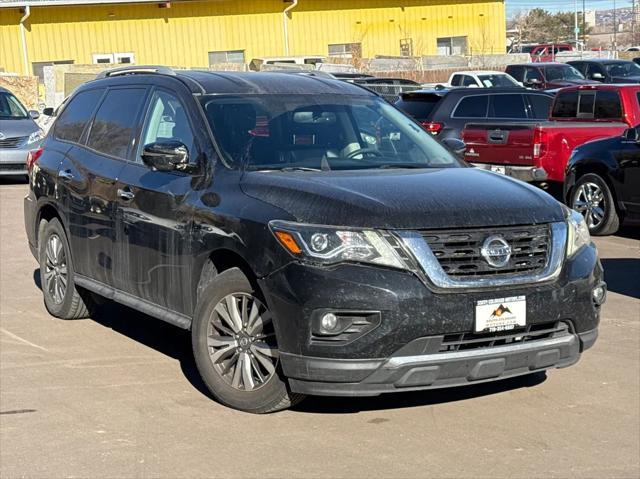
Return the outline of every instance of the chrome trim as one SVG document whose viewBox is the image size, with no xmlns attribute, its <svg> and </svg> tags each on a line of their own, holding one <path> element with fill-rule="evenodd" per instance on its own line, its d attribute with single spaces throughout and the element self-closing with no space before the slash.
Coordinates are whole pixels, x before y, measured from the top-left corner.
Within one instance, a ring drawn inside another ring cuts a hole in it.
<svg viewBox="0 0 640 479">
<path fill-rule="evenodd" d="M 540 350 L 552 347 L 572 346 L 577 340 L 577 336 L 573 334 L 568 334 L 561 337 L 544 339 L 544 340 L 529 341 L 519 344 L 499 346 L 461 351 L 438 353 L 422 355 L 396 357 L 392 357 L 387 361 L 383 367 L 398 367 L 412 365 L 414 364 L 419 365 L 430 363 L 439 363 L 452 360 L 467 359 L 483 356 L 499 356 L 503 354 Z"/>
<path fill-rule="evenodd" d="M 411 252 L 427 277 L 436 287 L 444 289 L 456 289 L 487 288 L 499 286 L 507 286 L 546 282 L 559 277 L 565 255 L 568 228 L 565 222 L 550 223 L 551 237 L 551 249 L 547 259 L 547 263 L 542 271 L 536 274 L 524 274 L 500 277 L 473 278 L 461 280 L 451 278 L 442 268 L 439 262 L 421 233 L 417 231 L 395 231 L 395 233 L 402 241 L 407 250 Z"/>
</svg>

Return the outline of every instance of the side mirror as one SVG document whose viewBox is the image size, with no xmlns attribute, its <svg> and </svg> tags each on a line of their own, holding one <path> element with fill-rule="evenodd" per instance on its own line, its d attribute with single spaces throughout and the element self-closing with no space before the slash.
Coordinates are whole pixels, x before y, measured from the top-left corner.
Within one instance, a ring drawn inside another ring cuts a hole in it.
<svg viewBox="0 0 640 479">
<path fill-rule="evenodd" d="M 45 107 L 42 112 L 43 115 L 51 117 L 55 116 L 55 109 L 52 107 Z"/>
<path fill-rule="evenodd" d="M 630 128 L 624 131 L 623 136 L 624 140 L 638 142 L 640 141 L 640 137 L 638 129 L 638 127 L 634 127 L 636 128 Z"/>
<path fill-rule="evenodd" d="M 460 158 L 464 158 L 464 155 L 466 147 L 465 142 L 457 138 L 444 138 L 440 143 Z"/>
<path fill-rule="evenodd" d="M 144 164 L 156 171 L 180 171 L 189 173 L 194 171 L 194 165 L 189 163 L 189 153 L 187 147 L 182 142 L 173 140 L 155 142 L 145 145 L 141 156 Z"/>
<path fill-rule="evenodd" d="M 597 80 L 604 80 L 605 78 L 605 77 L 602 73 L 596 72 L 591 75 L 591 77 L 592 79 Z"/>
<path fill-rule="evenodd" d="M 40 113 L 36 110 L 29 110 L 28 115 L 34 120 L 38 119 L 40 117 Z"/>
</svg>

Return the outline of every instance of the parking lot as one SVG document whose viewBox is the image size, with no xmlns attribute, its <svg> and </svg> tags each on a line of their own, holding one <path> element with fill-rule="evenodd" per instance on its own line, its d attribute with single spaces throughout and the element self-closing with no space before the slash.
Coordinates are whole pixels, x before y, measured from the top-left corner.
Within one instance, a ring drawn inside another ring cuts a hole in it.
<svg viewBox="0 0 640 479">
<path fill-rule="evenodd" d="M 599 341 L 576 366 L 542 375 L 477 386 L 367 398 L 309 398 L 292 410 L 265 416 L 248 415 L 222 406 L 209 399 L 193 363 L 188 333 L 119 305 L 108 304 L 90 320 L 64 321 L 54 319 L 45 311 L 38 285 L 37 264 L 29 252 L 23 227 L 22 200 L 28 186 L 23 183 L 1 180 L 0 187 L 0 477 L 353 477 L 605 477 L 632 478 L 640 476 L 640 229 L 626 228 L 616 236 L 596 239 L 610 291 L 602 316 Z"/>
</svg>

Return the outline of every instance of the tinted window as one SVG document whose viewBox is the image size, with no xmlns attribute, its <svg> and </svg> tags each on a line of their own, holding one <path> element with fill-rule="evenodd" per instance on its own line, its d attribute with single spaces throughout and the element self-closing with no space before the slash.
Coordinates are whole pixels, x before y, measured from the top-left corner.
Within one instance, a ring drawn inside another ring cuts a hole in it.
<svg viewBox="0 0 640 479">
<path fill-rule="evenodd" d="M 558 94 L 555 104 L 554 104 L 552 116 L 559 118 L 573 118 L 577 117 L 578 105 L 578 91 L 573 91 L 571 92 Z"/>
<path fill-rule="evenodd" d="M 433 95 L 418 99 L 402 99 L 396 103 L 396 107 L 397 107 L 412 117 L 419 121 L 423 121 L 427 120 L 429 116 L 441 99 L 440 97 Z"/>
<path fill-rule="evenodd" d="M 525 80 L 523 81 L 528 82 L 532 80 L 537 80 L 541 82 L 545 81 L 544 80 L 543 76 L 537 68 L 526 68 Z"/>
<path fill-rule="evenodd" d="M 459 86 L 461 85 L 462 75 L 455 75 L 452 77 L 451 86 Z"/>
<path fill-rule="evenodd" d="M 578 113 L 581 116 L 591 116 L 592 118 L 594 112 L 594 108 L 595 94 L 590 93 L 588 94 L 583 93 L 579 96 Z"/>
<path fill-rule="evenodd" d="M 596 96 L 594 116 L 599 119 L 616 119 L 622 117 L 622 109 L 620 99 L 618 93 L 614 91 L 606 91 L 602 90 L 597 92 Z"/>
<path fill-rule="evenodd" d="M 464 86 L 477 86 L 477 83 L 474 77 L 470 76 L 464 76 L 463 85 Z"/>
<path fill-rule="evenodd" d="M 550 111 L 552 102 L 552 97 L 545 95 L 527 95 L 531 106 L 531 113 L 533 118 L 538 119 L 548 119 Z"/>
<path fill-rule="evenodd" d="M 518 67 L 508 67 L 506 71 L 506 72 L 518 81 L 522 82 L 524 78 L 524 67 L 516 66 Z"/>
<path fill-rule="evenodd" d="M 137 118 L 145 96 L 145 89 L 139 88 L 129 88 L 125 89 L 114 89 L 109 91 L 97 112 L 90 131 L 87 146 L 99 152 L 119 158 L 125 159 L 132 141 Z"/>
<path fill-rule="evenodd" d="M 488 96 L 486 95 L 476 95 L 467 97 L 461 100 L 452 117 L 465 118 L 483 118 L 487 116 Z"/>
<path fill-rule="evenodd" d="M 491 100 L 491 105 L 490 116 L 494 118 L 507 119 L 527 119 L 527 113 L 522 94 L 507 94 L 505 95 L 492 95 Z"/>
<path fill-rule="evenodd" d="M 81 92 L 71 99 L 70 103 L 65 105 L 60 115 L 55 122 L 54 131 L 54 136 L 58 139 L 66 141 L 75 142 L 79 141 L 86 123 L 90 120 L 98 102 L 104 93 L 103 89 L 91 90 Z"/>
<path fill-rule="evenodd" d="M 155 92 L 151 100 L 141 141 L 141 146 L 156 142 L 169 141 L 179 141 L 185 145 L 193 159 L 195 154 L 194 147 L 194 138 L 186 112 L 179 100 L 172 94 L 160 90 Z"/>
</svg>

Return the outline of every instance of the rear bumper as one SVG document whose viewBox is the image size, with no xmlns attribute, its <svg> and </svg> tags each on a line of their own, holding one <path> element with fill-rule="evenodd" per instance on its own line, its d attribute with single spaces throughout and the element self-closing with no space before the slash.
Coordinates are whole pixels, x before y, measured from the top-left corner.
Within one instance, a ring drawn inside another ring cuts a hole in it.
<svg viewBox="0 0 640 479">
<path fill-rule="evenodd" d="M 29 148 L 24 147 L 7 149 L 0 149 L 0 176 L 17 175 L 27 175 L 27 171 L 26 162 L 28 153 L 31 149 L 39 147 L 37 142 L 32 145 L 29 145 Z"/>
<path fill-rule="evenodd" d="M 544 181 L 548 180 L 548 173 L 542 168 L 534 166 L 516 166 L 480 163 L 470 163 L 474 167 L 490 171 L 499 172 L 504 172 L 505 175 L 527 182 Z"/>
<path fill-rule="evenodd" d="M 394 355 L 384 360 L 347 360 L 305 357 L 282 353 L 281 362 L 285 374 L 291 378 L 310 378 L 306 379 L 289 379 L 291 391 L 314 395 L 347 396 L 373 396 L 385 393 L 459 386 L 503 379 L 551 369 L 570 366 L 579 360 L 581 352 L 592 346 L 597 338 L 597 329 L 580 334 L 570 332 L 542 340 L 496 347 L 429 354 L 407 355 Z"/>
</svg>

